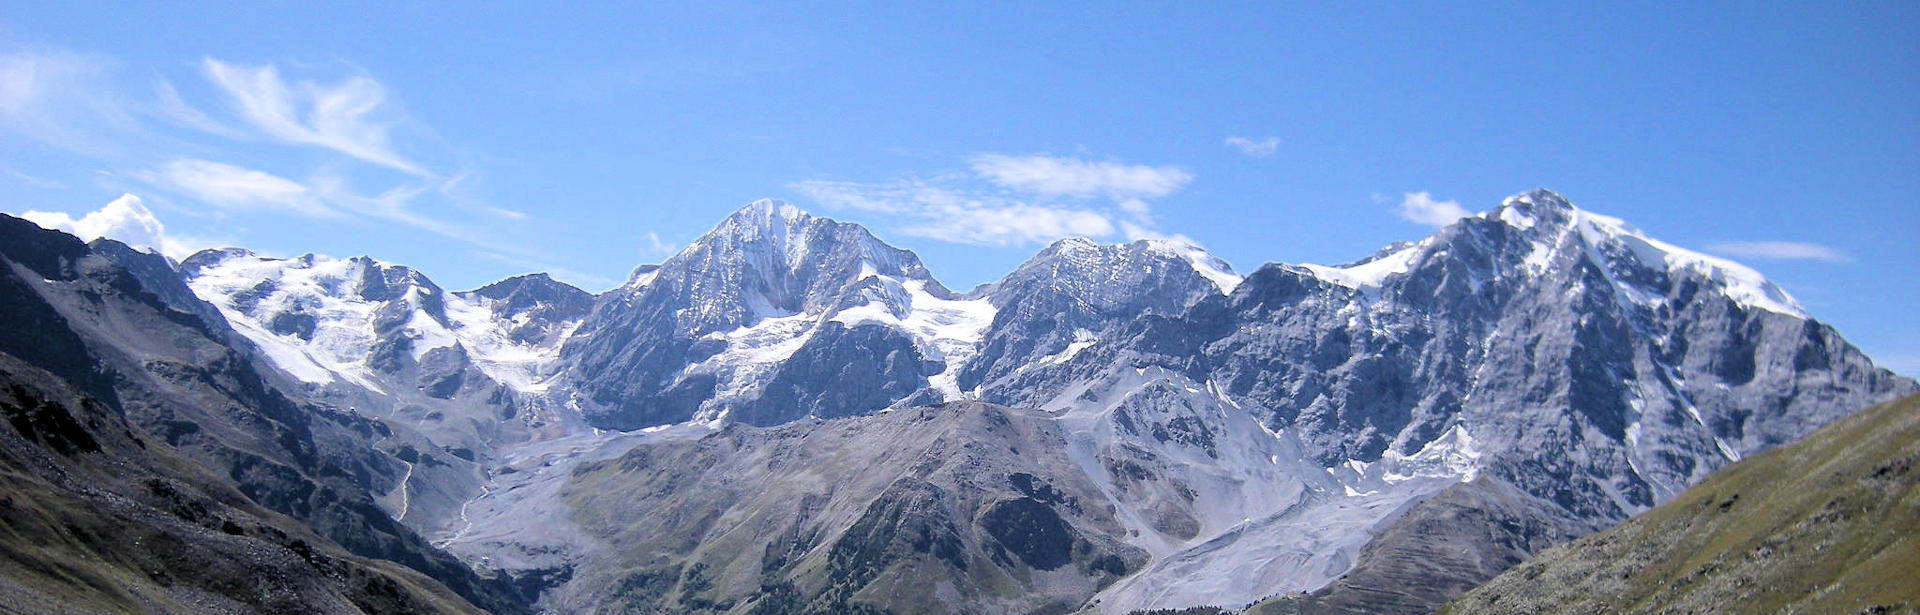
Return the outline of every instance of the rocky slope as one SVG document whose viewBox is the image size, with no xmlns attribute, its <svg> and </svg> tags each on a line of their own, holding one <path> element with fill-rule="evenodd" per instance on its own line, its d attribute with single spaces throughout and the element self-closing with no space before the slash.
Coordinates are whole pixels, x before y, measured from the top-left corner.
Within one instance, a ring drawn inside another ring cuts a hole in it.
<svg viewBox="0 0 1920 615">
<path fill-rule="evenodd" d="M 0 412 L 7 420 L 0 430 L 0 546 L 0 613 L 147 613 L 481 613 L 435 580 L 389 562 L 354 556 L 291 519 L 266 510 L 165 443 L 136 433 L 114 409 L 46 372 L 0 352 Z"/>
<path fill-rule="evenodd" d="M 472 602 L 499 612 L 520 612 L 520 599 L 499 583 L 479 578 L 472 570 L 439 551 L 376 504 L 376 496 L 406 484 L 416 468 L 450 477 L 475 476 L 471 462 L 443 452 L 417 433 L 345 410 L 310 404 L 282 393 L 291 386 L 259 351 L 205 306 L 180 308 L 192 294 L 180 279 L 155 274 L 170 267 L 158 255 L 136 252 L 104 239 L 90 245 L 12 217 L 0 217 L 0 324 L 0 351 L 46 372 L 116 412 L 140 432 L 177 449 L 263 507 L 299 520 L 354 554 L 391 560 L 432 576 Z"/>
<path fill-rule="evenodd" d="M 1568 524 L 1562 520 L 1564 513 L 1499 481 L 1483 478 L 1456 484 L 1415 505 L 1372 538 L 1350 570 L 1336 580 L 1310 592 L 1284 594 L 1265 600 L 1246 610 L 1249 615 L 1284 615 L 1425 613 L 1551 546 L 1596 530 L 1600 527 Z"/>
<path fill-rule="evenodd" d="M 701 439 L 640 445 L 616 459 L 581 465 L 563 492 L 585 529 L 607 541 L 604 560 L 589 563 L 570 585 L 560 610 L 789 613 L 906 612 L 1028 612 L 1071 609 L 1147 561 L 1146 552 L 1122 542 L 1123 525 L 1066 453 L 1064 432 L 1044 414 L 965 401 L 820 423 L 806 422 L 766 430 L 736 424 Z"/>
<path fill-rule="evenodd" d="M 1624 613 L 1713 612 L 1780 613 L 1792 612 L 1885 613 L 1920 611 L 1920 588 L 1910 576 L 1920 563 L 1920 547 L 1912 532 L 1920 523 L 1920 431 L 1920 397 L 1909 397 L 1859 412 L 1794 443 L 1722 469 L 1670 501 L 1604 533 L 1550 549 L 1449 604 L 1441 613 L 1615 612 Z"/>
</svg>

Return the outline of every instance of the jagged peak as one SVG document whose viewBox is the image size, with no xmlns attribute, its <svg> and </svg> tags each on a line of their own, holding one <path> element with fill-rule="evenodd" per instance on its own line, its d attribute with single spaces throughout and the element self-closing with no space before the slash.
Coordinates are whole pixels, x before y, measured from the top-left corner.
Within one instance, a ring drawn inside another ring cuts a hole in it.
<svg viewBox="0 0 1920 615">
<path fill-rule="evenodd" d="M 1068 237 L 1057 240 L 1045 248 L 1042 252 L 1054 252 L 1089 249 L 1096 248 L 1103 245 L 1087 237 Z"/>
<path fill-rule="evenodd" d="M 457 292 L 458 295 L 497 298 L 523 288 L 542 287 L 585 292 L 569 284 L 553 279 L 547 272 L 535 272 L 501 279 L 473 290 Z"/>
<path fill-rule="evenodd" d="M 1234 271 L 1229 263 L 1215 256 L 1196 243 L 1183 239 L 1143 239 L 1133 242 L 1148 250 L 1184 260 L 1199 274 L 1215 284 L 1222 294 L 1229 294 L 1245 279 Z"/>
<path fill-rule="evenodd" d="M 787 202 L 775 199 L 760 199 L 747 204 L 729 216 L 728 221 L 765 228 L 772 227 L 777 223 L 783 226 L 789 226 L 803 224 L 813 218 L 809 213 Z"/>
<path fill-rule="evenodd" d="M 227 260 L 235 258 L 259 258 L 258 254 L 248 249 L 236 247 L 204 249 L 194 253 L 179 262 L 177 269 L 183 273 L 189 274 L 201 268 L 218 264 Z"/>
<path fill-rule="evenodd" d="M 1544 187 L 1508 197 L 1497 207 L 1483 214 L 1482 218 L 1503 222 L 1513 227 L 1525 230 L 1543 226 L 1554 227 L 1563 227 L 1573 222 L 1582 211 L 1561 195 Z"/>
<path fill-rule="evenodd" d="M 1742 305 L 1807 319 L 1809 314 L 1792 296 L 1755 270 L 1740 263 L 1691 250 L 1656 239 L 1622 219 L 1581 209 L 1559 193 L 1542 188 L 1506 198 L 1498 207 L 1483 214 L 1482 219 L 1502 223 L 1519 230 L 1535 244 L 1535 257 L 1528 258 L 1530 267 L 1543 268 L 1557 250 L 1576 249 L 1591 253 L 1591 258 L 1605 266 L 1609 253 L 1628 257 L 1644 266 L 1671 272 L 1689 270 L 1720 284 L 1729 298 Z"/>
<path fill-rule="evenodd" d="M 1198 274 L 1214 283 L 1223 295 L 1230 292 L 1243 280 L 1227 262 L 1212 255 L 1199 245 L 1180 239 L 1139 239 L 1131 242 L 1107 244 L 1085 237 L 1071 237 L 1056 240 L 1020 266 L 1008 277 L 1013 277 L 1023 270 L 1044 265 L 1056 259 L 1063 258 L 1082 263 L 1124 263 L 1126 259 L 1137 258 L 1142 255 L 1152 255 L 1184 262 Z"/>
</svg>

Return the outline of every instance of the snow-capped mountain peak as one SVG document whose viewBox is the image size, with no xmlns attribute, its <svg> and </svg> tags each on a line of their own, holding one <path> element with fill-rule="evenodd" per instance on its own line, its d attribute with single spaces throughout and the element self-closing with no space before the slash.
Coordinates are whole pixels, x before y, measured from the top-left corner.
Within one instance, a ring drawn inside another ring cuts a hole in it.
<svg viewBox="0 0 1920 615">
<path fill-rule="evenodd" d="M 1229 294 L 1244 278 L 1235 273 L 1229 264 L 1207 252 L 1204 248 L 1193 243 L 1177 239 L 1147 239 L 1142 241 L 1149 250 L 1178 257 L 1185 260 L 1196 272 L 1215 284 L 1222 294 Z"/>
<path fill-rule="evenodd" d="M 1665 294 L 1664 281 L 1684 276 L 1696 276 L 1720 288 L 1725 295 L 1740 305 L 1808 319 L 1806 310 L 1787 292 L 1755 270 L 1740 263 L 1694 251 L 1655 239 L 1622 219 L 1582 210 L 1552 191 L 1541 189 L 1508 198 L 1498 207 L 1481 215 L 1481 219 L 1500 222 L 1526 233 L 1536 245 L 1527 262 L 1531 268 L 1544 267 L 1554 250 L 1578 250 L 1607 271 L 1610 280 L 1627 296 L 1644 303 Z"/>
<path fill-rule="evenodd" d="M 215 306 L 283 370 L 305 382 L 323 386 L 341 378 L 380 393 L 395 393 L 392 374 L 424 361 L 443 349 L 471 362 L 496 380 L 522 390 L 536 388 L 538 366 L 551 359 L 560 341 L 590 306 L 592 297 L 541 274 L 513 278 L 466 293 L 448 293 L 418 271 L 364 256 L 342 259 L 310 254 L 288 259 L 276 259 L 237 249 L 205 251 L 187 258 L 180 267 L 190 289 Z"/>
</svg>

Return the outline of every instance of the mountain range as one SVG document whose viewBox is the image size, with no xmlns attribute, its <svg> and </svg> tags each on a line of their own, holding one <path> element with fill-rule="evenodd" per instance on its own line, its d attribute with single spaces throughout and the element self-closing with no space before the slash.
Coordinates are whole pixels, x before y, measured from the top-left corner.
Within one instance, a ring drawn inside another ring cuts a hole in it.
<svg viewBox="0 0 1920 615">
<path fill-rule="evenodd" d="M 1540 189 L 1353 263 L 1335 266 L 1269 263 L 1243 275 L 1190 242 L 1059 240 L 998 281 L 963 293 L 942 286 L 913 253 L 887 245 L 864 228 L 769 200 L 749 204 L 664 263 L 639 267 L 624 285 L 595 296 L 537 273 L 452 293 L 414 269 L 366 258 L 273 258 L 238 249 L 201 252 L 177 263 L 105 239 L 90 243 L 4 219 L 0 351 L 59 399 L 88 399 L 147 439 L 179 451 L 263 510 L 356 562 L 397 561 L 424 594 L 498 612 L 1104 612 L 1203 607 L 1424 613 L 1550 546 L 1599 531 L 1675 498 L 1719 468 L 1795 440 L 1858 409 L 1920 390 L 1913 380 L 1882 369 L 1751 268 L 1669 244 Z"/>
</svg>

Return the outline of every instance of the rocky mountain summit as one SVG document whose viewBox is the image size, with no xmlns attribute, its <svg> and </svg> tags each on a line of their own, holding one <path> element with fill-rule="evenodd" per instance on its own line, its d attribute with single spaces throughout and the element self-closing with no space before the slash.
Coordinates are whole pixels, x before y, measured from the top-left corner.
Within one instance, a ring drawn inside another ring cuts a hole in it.
<svg viewBox="0 0 1920 615">
<path fill-rule="evenodd" d="M 352 433 L 326 450 L 364 456 L 351 489 L 434 558 L 466 562 L 472 585 L 558 612 L 1123 612 L 1203 606 L 1317 609 L 1424 612 L 1546 547 L 1605 528 L 1675 497 L 1717 469 L 1800 437 L 1855 410 L 1920 389 L 1914 381 L 1879 368 L 1775 285 L 1743 265 L 1673 246 L 1541 189 L 1345 266 L 1266 264 L 1245 275 L 1188 242 L 1059 240 L 998 281 L 961 294 L 942 286 L 913 253 L 887 245 L 864 228 L 765 200 L 746 206 L 664 263 L 639 267 L 625 285 L 595 296 L 536 274 L 451 293 L 415 270 L 370 259 L 268 258 L 242 250 L 205 251 L 173 267 L 156 256 L 103 245 L 76 256 L 111 263 L 175 320 L 244 358 L 293 416 L 326 416 Z M 85 351 L 127 343 L 107 333 L 71 342 L 71 352 L 18 355 L 92 390 Z M 229 418 L 196 414 L 186 420 L 214 432 Z"/>
</svg>

